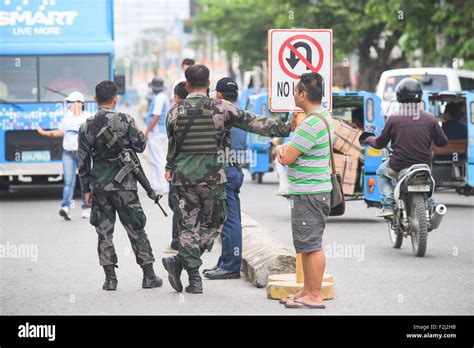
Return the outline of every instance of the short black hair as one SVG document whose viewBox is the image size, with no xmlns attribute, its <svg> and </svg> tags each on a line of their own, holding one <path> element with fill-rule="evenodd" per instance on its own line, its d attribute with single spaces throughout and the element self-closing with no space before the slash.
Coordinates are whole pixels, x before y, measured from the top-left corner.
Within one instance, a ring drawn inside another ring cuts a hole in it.
<svg viewBox="0 0 474 348">
<path fill-rule="evenodd" d="M 220 92 L 224 99 L 228 101 L 233 103 L 237 101 L 238 97 L 238 92 L 232 93 L 224 93 Z"/>
<path fill-rule="evenodd" d="M 195 65 L 195 60 L 190 58 L 187 58 L 183 59 L 181 66 L 183 67 L 184 65 L 188 65 L 190 66 Z"/>
<path fill-rule="evenodd" d="M 178 96 L 181 100 L 186 98 L 188 94 L 188 92 L 185 87 L 185 82 L 180 82 L 175 86 L 174 91 L 174 95 Z"/>
<path fill-rule="evenodd" d="M 452 119 L 457 120 L 459 120 L 461 115 L 460 110 L 460 108 L 459 104 L 453 102 L 449 102 L 446 106 L 444 112 L 449 113 Z"/>
<path fill-rule="evenodd" d="M 311 73 L 305 73 L 301 75 L 298 83 L 298 87 L 300 91 L 306 91 L 308 95 L 308 101 L 315 103 L 321 103 L 323 95 L 323 83 L 324 81 L 322 76 L 318 73 L 313 72 Z"/>
<path fill-rule="evenodd" d="M 102 104 L 110 102 L 117 96 L 118 92 L 118 88 L 114 81 L 107 80 L 100 82 L 95 88 L 96 98 L 99 104 Z"/>
<path fill-rule="evenodd" d="M 196 87 L 206 87 L 208 84 L 210 73 L 209 69 L 204 65 L 199 64 L 197 65 L 193 65 L 188 68 L 185 72 L 185 75 L 186 79 L 191 86 Z"/>
</svg>

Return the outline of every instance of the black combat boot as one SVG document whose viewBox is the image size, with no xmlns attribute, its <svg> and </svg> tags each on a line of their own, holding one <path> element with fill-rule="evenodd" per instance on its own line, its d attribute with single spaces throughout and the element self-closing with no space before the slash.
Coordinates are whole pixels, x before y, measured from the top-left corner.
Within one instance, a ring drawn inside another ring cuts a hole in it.
<svg viewBox="0 0 474 348">
<path fill-rule="evenodd" d="M 198 294 L 203 292 L 202 283 L 202 279 L 199 273 L 199 269 L 198 268 L 190 270 L 187 270 L 189 278 L 189 285 L 185 289 L 186 292 L 194 294 Z"/>
<path fill-rule="evenodd" d="M 149 288 L 162 287 L 163 283 L 162 279 L 155 275 L 153 268 L 153 264 L 147 264 L 142 266 L 141 266 L 143 270 L 143 275 L 142 288 L 146 289 Z"/>
<path fill-rule="evenodd" d="M 106 275 L 105 281 L 103 285 L 103 289 L 106 290 L 116 290 L 118 281 L 116 276 L 115 269 L 116 265 L 108 265 L 103 267 Z"/>
<path fill-rule="evenodd" d="M 168 279 L 170 283 L 174 290 L 178 292 L 182 292 L 183 288 L 181 281 L 181 273 L 183 268 L 180 257 L 177 255 L 161 259 L 165 269 L 169 274 Z"/>
</svg>

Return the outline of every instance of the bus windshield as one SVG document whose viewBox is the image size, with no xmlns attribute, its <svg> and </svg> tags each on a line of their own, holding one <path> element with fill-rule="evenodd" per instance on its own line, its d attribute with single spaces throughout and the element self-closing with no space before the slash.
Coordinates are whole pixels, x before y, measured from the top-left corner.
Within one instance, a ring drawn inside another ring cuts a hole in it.
<svg viewBox="0 0 474 348">
<path fill-rule="evenodd" d="M 105 55 L 70 55 L 66 56 L 0 57 L 0 98 L 8 102 L 53 102 L 64 101 L 65 97 L 73 91 L 79 91 L 83 93 L 87 101 L 92 101 L 96 84 L 109 78 L 109 57 Z"/>
<path fill-rule="evenodd" d="M 86 100 L 91 101 L 95 93 L 95 87 L 100 81 L 108 79 L 109 73 L 109 60 L 107 55 L 98 56 L 39 56 L 39 68 L 40 102 L 63 101 L 65 96 L 74 91 L 79 91 L 84 94 Z"/>
<path fill-rule="evenodd" d="M 37 102 L 37 65 L 36 58 L 32 57 L 0 57 L 0 99 L 1 99 L 7 102 Z"/>
</svg>

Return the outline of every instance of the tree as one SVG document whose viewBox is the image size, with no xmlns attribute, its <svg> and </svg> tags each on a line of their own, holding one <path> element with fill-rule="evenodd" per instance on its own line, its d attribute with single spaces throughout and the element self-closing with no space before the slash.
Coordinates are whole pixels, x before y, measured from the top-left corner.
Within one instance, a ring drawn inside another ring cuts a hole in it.
<svg viewBox="0 0 474 348">
<path fill-rule="evenodd" d="M 365 90 L 373 90 L 382 72 L 388 69 L 408 66 L 407 57 L 405 51 L 400 51 L 398 56 L 394 55 L 394 51 L 404 33 L 404 28 L 411 23 L 402 15 L 406 12 L 400 12 L 403 7 L 405 11 L 412 12 L 414 6 L 422 8 L 427 0 L 421 0 L 412 5 L 407 1 L 407 5 L 400 5 L 400 1 L 381 1 L 373 0 L 344 2 L 335 0 L 309 0 L 305 1 L 295 0 L 286 1 L 288 8 L 294 11 L 294 20 L 284 15 L 279 16 L 277 24 L 283 27 L 289 26 L 292 22 L 304 27 L 332 28 L 333 32 L 333 42 L 337 60 L 354 52 L 359 55 L 359 74 L 358 89 Z"/>
<path fill-rule="evenodd" d="M 240 57 L 244 67 L 249 68 L 267 56 L 267 30 L 274 28 L 331 28 L 333 32 L 333 41 L 336 60 L 342 60 L 353 52 L 359 55 L 359 75 L 358 88 L 364 90 L 373 90 L 382 72 L 388 69 L 408 66 L 409 62 L 420 61 L 424 65 L 444 65 L 451 66 L 453 58 L 463 59 L 466 67 L 474 67 L 474 39 L 473 24 L 474 2 L 469 0 L 416 0 L 357 0 L 344 2 L 339 0 L 276 0 L 263 2 L 258 0 L 201 0 L 200 11 L 195 23 L 198 28 L 213 33 L 218 39 L 220 47 L 230 54 L 237 53 Z"/>
<path fill-rule="evenodd" d="M 199 10 L 198 15 L 192 23 L 198 32 L 209 32 L 217 37 L 219 47 L 226 52 L 228 57 L 232 57 L 236 52 L 240 59 L 240 64 L 243 69 L 250 69 L 259 62 L 266 59 L 267 55 L 267 30 L 274 27 L 274 8 L 263 1 L 253 0 L 201 0 L 199 3 Z"/>
<path fill-rule="evenodd" d="M 464 68 L 474 70 L 474 2 L 469 0 L 453 0 L 451 1 L 441 1 L 437 11 L 433 15 L 432 19 L 433 25 L 437 28 L 436 33 L 442 37 L 443 43 L 438 51 L 434 50 L 430 51 L 430 60 L 436 63 L 443 63 L 449 66 L 454 63 L 453 59 L 460 59 L 464 60 Z"/>
</svg>

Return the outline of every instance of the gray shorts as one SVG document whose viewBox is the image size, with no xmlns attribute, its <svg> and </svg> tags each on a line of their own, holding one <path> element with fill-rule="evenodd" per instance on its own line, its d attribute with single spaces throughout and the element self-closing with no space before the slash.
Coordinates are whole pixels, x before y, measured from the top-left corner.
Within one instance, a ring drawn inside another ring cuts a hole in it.
<svg viewBox="0 0 474 348">
<path fill-rule="evenodd" d="M 293 239 L 295 249 L 297 253 L 308 253 L 322 250 L 322 237 L 326 224 L 326 220 L 330 210 L 330 193 L 317 193 L 319 194 L 299 195 L 291 195 L 290 201 L 291 207 L 291 216 Z"/>
</svg>

